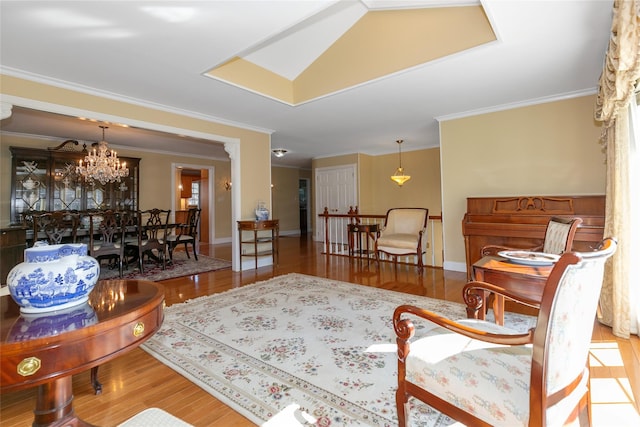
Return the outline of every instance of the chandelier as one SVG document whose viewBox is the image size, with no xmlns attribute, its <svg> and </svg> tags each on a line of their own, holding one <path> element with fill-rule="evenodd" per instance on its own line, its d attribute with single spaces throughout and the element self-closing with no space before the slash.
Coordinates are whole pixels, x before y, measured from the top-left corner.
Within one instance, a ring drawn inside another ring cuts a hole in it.
<svg viewBox="0 0 640 427">
<path fill-rule="evenodd" d="M 121 162 L 117 157 L 117 153 L 113 150 L 109 150 L 107 142 L 105 140 L 105 130 L 108 126 L 99 126 L 102 130 L 102 140 L 98 143 L 98 147 L 91 150 L 87 155 L 84 160 L 80 160 L 76 168 L 76 172 L 84 178 L 88 182 L 92 183 L 97 180 L 103 185 L 109 182 L 120 182 L 120 179 L 129 175 L 129 171 L 126 166 L 126 162 Z"/>
<path fill-rule="evenodd" d="M 407 181 L 411 179 L 411 176 L 405 175 L 402 167 L 401 158 L 401 145 L 403 142 L 403 140 L 397 140 L 398 145 L 399 149 L 399 166 L 395 172 L 390 178 L 392 180 L 397 183 L 400 187 Z"/>
</svg>

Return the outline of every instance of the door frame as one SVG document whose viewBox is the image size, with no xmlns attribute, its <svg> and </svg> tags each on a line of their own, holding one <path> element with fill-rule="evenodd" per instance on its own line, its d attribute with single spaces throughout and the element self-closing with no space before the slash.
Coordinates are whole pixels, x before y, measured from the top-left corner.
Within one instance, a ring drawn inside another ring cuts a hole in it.
<svg viewBox="0 0 640 427">
<path fill-rule="evenodd" d="M 211 243 L 215 241 L 215 205 L 213 202 L 215 199 L 215 188 L 214 184 L 215 172 L 215 166 L 209 165 L 202 165 L 171 162 L 171 206 L 172 212 L 176 213 L 176 203 L 178 186 L 176 182 L 176 177 L 178 169 L 187 169 L 208 170 L 208 189 L 209 231 L 208 242 Z"/>
</svg>

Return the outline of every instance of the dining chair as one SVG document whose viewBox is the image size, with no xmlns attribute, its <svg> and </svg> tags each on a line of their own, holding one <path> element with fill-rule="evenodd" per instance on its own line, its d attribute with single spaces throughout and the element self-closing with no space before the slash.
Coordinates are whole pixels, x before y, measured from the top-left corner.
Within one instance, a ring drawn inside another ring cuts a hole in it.
<svg viewBox="0 0 640 427">
<path fill-rule="evenodd" d="M 170 260 L 173 260 L 173 251 L 178 245 L 183 244 L 188 258 L 190 258 L 188 247 L 188 244 L 191 244 L 195 260 L 198 260 L 197 256 L 198 230 L 201 212 L 201 208 L 190 208 L 187 212 L 186 220 L 184 224 L 178 224 L 176 227 L 177 234 L 170 234 L 167 238 L 167 246 Z"/>
<path fill-rule="evenodd" d="M 166 255 L 168 228 L 168 221 L 171 210 L 155 209 L 144 210 L 138 211 L 136 225 L 137 233 L 136 240 L 127 240 L 127 247 L 132 249 L 136 254 L 140 272 L 144 274 L 144 258 L 146 254 L 148 259 L 152 259 L 162 266 L 162 270 L 166 269 Z"/>
<path fill-rule="evenodd" d="M 125 261 L 125 256 L 124 251 L 126 246 L 125 239 L 126 225 L 128 216 L 126 212 L 118 212 L 111 210 L 107 210 L 94 214 L 89 214 L 89 246 L 88 244 L 89 255 L 95 258 L 100 262 L 103 258 L 109 260 L 110 262 L 115 261 L 119 272 L 119 277 L 123 278 L 123 268 Z"/>
<path fill-rule="evenodd" d="M 375 241 L 375 248 L 376 264 L 379 268 L 380 258 L 380 253 L 393 257 L 394 267 L 397 268 L 397 260 L 398 256 L 416 256 L 416 263 L 419 270 L 419 274 L 423 274 L 423 255 L 425 251 L 423 245 L 423 236 L 426 232 L 428 217 L 428 209 L 424 208 L 393 208 L 388 210 L 385 218 L 384 225 L 379 235 Z"/>
<path fill-rule="evenodd" d="M 398 306 L 393 315 L 393 325 L 397 338 L 398 366 L 398 384 L 396 402 L 399 426 L 406 426 L 409 413 L 409 397 L 414 398 L 466 425 L 481 426 L 538 426 L 561 425 L 578 420 L 581 425 L 590 425 L 590 404 L 588 356 L 598 302 L 602 285 L 605 261 L 615 253 L 617 242 L 608 237 L 597 250 L 592 252 L 566 252 L 555 265 L 546 283 L 535 327 L 522 334 L 506 327 L 476 319 L 450 320 L 430 311 L 411 305 Z M 500 287 L 484 282 L 469 282 L 478 291 L 503 292 Z M 506 297 L 517 299 L 514 295 L 504 293 Z"/>
<path fill-rule="evenodd" d="M 77 233 L 80 223 L 79 213 L 67 211 L 51 211 L 32 215 L 34 244 L 43 236 L 48 244 L 59 244 L 64 242 L 77 243 Z"/>
</svg>

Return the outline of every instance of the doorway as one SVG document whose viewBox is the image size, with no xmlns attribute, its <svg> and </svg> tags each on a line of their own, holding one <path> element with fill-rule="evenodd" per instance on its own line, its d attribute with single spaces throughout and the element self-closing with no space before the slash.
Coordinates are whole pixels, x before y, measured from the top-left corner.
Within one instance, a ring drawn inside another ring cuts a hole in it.
<svg viewBox="0 0 640 427">
<path fill-rule="evenodd" d="M 299 210 L 300 215 L 299 219 L 300 223 L 300 232 L 302 236 L 306 235 L 309 231 L 309 227 L 311 223 L 310 218 L 309 200 L 310 190 L 310 180 L 306 178 L 300 178 L 299 181 L 298 195 L 299 199 Z"/>
<path fill-rule="evenodd" d="M 215 188 L 214 184 L 215 170 L 214 166 L 172 163 L 172 210 L 175 214 L 175 221 L 179 222 L 179 216 L 191 206 L 196 206 L 202 209 L 200 219 L 199 230 L 199 241 L 203 243 L 211 243 L 215 241 L 215 206 L 213 202 L 215 195 Z"/>
</svg>

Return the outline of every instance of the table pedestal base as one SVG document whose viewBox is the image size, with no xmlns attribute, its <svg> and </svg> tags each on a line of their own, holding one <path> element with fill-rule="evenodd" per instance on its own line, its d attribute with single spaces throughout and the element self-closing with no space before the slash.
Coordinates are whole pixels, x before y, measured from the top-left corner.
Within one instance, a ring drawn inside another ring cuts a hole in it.
<svg viewBox="0 0 640 427">
<path fill-rule="evenodd" d="M 33 427 L 47 426 L 66 427 L 93 427 L 92 425 L 85 422 L 78 418 L 73 409 L 72 375 L 54 380 L 51 382 L 38 386 L 36 405 L 34 412 L 34 418 Z"/>
</svg>

